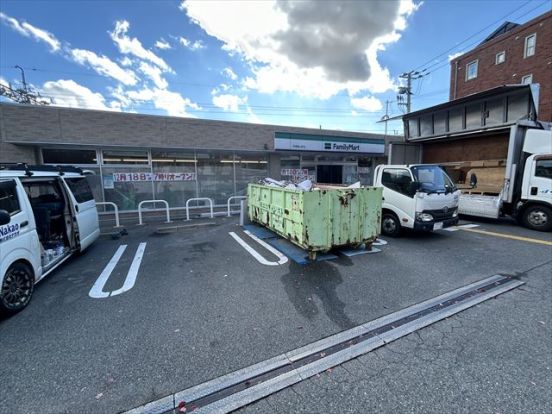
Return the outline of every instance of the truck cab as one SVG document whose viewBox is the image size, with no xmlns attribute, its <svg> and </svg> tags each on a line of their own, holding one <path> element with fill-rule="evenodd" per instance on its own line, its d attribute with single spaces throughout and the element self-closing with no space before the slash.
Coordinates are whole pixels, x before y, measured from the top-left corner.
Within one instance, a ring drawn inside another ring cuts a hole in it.
<svg viewBox="0 0 552 414">
<path fill-rule="evenodd" d="M 408 228 L 417 231 L 432 231 L 458 224 L 458 205 L 460 192 L 446 173 L 440 166 L 428 164 L 417 164 L 415 165 L 380 165 L 375 168 L 374 185 L 383 187 L 382 214 L 382 234 L 393 237 L 398 236 L 403 228 Z"/>
</svg>

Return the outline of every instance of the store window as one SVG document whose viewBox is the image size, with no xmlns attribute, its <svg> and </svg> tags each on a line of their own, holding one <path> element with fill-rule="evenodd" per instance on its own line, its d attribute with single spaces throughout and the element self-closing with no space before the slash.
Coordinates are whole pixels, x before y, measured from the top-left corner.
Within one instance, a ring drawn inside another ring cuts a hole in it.
<svg viewBox="0 0 552 414">
<path fill-rule="evenodd" d="M 477 78 L 478 72 L 478 60 L 475 60 L 467 64 L 466 69 L 466 81 Z"/>
<path fill-rule="evenodd" d="M 234 157 L 232 153 L 219 152 L 201 153 L 196 153 L 197 164 L 198 196 L 210 198 L 214 200 L 215 204 L 225 204 L 230 196 L 235 195 L 234 174 Z"/>
<path fill-rule="evenodd" d="M 236 190 L 237 195 L 247 195 L 247 185 L 250 183 L 255 183 L 268 176 L 268 159 L 266 155 L 260 154 L 241 154 L 237 153 L 235 156 L 235 164 Z"/>
<path fill-rule="evenodd" d="M 502 52 L 498 52 L 495 57 L 495 65 L 498 65 L 504 63 L 506 58 L 506 52 L 504 51 L 500 51 Z"/>
<path fill-rule="evenodd" d="M 524 57 L 525 58 L 532 56 L 535 54 L 536 44 L 536 33 L 531 35 L 530 35 L 525 38 Z"/>
<path fill-rule="evenodd" d="M 43 148 L 41 151 L 44 164 L 61 164 L 78 165 L 97 164 L 97 157 L 96 150 L 79 150 L 75 149 Z"/>
<path fill-rule="evenodd" d="M 105 201 L 110 202 L 114 202 L 120 210 L 137 210 L 140 201 L 153 199 L 153 185 L 150 178 L 151 172 L 148 166 L 143 166 L 143 169 L 125 166 L 111 166 L 102 168 L 102 173 Z"/>
<path fill-rule="evenodd" d="M 149 164 L 147 151 L 133 151 L 111 150 L 103 150 L 103 164 L 128 164 L 133 165 Z"/>
<path fill-rule="evenodd" d="M 372 158 L 363 157 L 359 157 L 358 162 L 358 169 L 357 167 L 358 178 L 362 185 L 372 185 L 373 179 L 372 162 Z"/>
<path fill-rule="evenodd" d="M 195 154 L 192 152 L 170 152 L 152 151 L 152 167 L 155 198 L 164 200 L 168 203 L 170 208 L 177 207 L 184 207 L 188 199 L 197 197 L 197 179 Z"/>
</svg>

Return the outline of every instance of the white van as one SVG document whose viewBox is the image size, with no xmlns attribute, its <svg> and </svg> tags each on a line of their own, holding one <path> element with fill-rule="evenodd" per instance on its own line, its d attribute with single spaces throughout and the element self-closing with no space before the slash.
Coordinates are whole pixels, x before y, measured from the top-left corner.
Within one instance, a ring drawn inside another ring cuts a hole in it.
<svg viewBox="0 0 552 414">
<path fill-rule="evenodd" d="M 84 250 L 98 238 L 100 233 L 98 216 L 94 199 L 86 178 L 80 169 L 72 167 L 56 167 L 42 166 L 34 167 L 18 164 L 0 169 L 0 313 L 11 314 L 20 311 L 29 303 L 36 283 L 50 273 L 74 253 Z"/>
</svg>

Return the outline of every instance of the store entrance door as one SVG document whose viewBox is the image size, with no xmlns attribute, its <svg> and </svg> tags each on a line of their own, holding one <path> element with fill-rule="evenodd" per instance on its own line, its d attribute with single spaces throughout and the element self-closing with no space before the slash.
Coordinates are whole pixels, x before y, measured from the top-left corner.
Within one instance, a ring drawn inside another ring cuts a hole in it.
<svg viewBox="0 0 552 414">
<path fill-rule="evenodd" d="M 317 168 L 317 182 L 321 183 L 332 184 L 342 184 L 343 180 L 343 175 L 342 177 L 343 169 L 343 165 L 317 165 L 316 170 Z"/>
</svg>

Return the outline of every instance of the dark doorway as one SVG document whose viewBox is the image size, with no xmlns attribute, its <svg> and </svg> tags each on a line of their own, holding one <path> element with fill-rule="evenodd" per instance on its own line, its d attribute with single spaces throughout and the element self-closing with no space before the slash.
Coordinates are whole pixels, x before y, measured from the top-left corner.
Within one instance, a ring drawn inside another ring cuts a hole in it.
<svg viewBox="0 0 552 414">
<path fill-rule="evenodd" d="M 340 165 L 317 165 L 317 182 L 321 183 L 334 184 L 342 184 L 342 173 L 343 167 Z"/>
</svg>

